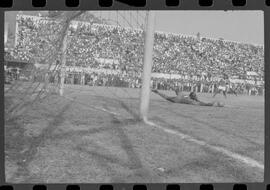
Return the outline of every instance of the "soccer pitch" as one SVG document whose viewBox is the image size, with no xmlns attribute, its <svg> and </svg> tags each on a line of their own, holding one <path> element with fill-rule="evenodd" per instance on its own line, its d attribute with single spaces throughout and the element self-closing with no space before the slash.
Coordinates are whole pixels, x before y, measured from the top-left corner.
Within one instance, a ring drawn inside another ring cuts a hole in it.
<svg viewBox="0 0 270 190">
<path fill-rule="evenodd" d="M 139 105 L 140 89 L 65 85 L 64 98 L 57 95 L 52 95 L 36 105 L 22 116 L 5 124 L 5 154 L 6 178 L 7 182 L 54 183 L 89 183 L 122 182 L 132 183 L 137 182 L 141 183 L 168 182 L 182 183 L 207 182 L 256 182 L 263 181 L 264 169 L 264 96 L 237 96 L 229 95 L 227 99 L 220 95 L 213 99 L 210 94 L 198 94 L 199 99 L 209 102 L 215 100 L 225 102 L 225 107 L 204 107 L 170 103 L 151 92 L 149 120 L 156 125 L 147 125 L 137 120 Z M 175 92 L 164 92 L 171 96 Z"/>
</svg>

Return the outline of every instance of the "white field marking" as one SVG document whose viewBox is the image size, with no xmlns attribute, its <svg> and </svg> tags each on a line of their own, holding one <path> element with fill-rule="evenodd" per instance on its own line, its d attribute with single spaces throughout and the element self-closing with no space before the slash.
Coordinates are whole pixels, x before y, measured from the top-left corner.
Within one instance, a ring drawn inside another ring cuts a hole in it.
<svg viewBox="0 0 270 190">
<path fill-rule="evenodd" d="M 80 102 L 76 101 L 76 102 L 81 104 L 83 106 L 89 109 L 93 110 L 97 110 L 112 114 L 117 116 L 121 116 L 121 115 L 114 112 L 113 112 L 101 107 L 92 106 L 86 105 Z M 66 96 L 64 96 L 65 98 L 70 100 L 75 101 L 75 98 L 70 98 Z"/>
<path fill-rule="evenodd" d="M 264 170 L 264 164 L 262 164 L 259 162 L 251 158 L 235 153 L 224 148 L 212 145 L 210 145 L 203 141 L 199 140 L 196 139 L 188 135 L 181 133 L 181 132 L 170 129 L 167 129 L 161 126 L 150 121 L 145 121 L 146 124 L 159 128 L 168 133 L 173 134 L 179 136 L 184 140 L 195 143 L 196 144 L 207 147 L 208 148 L 221 153 L 227 156 L 237 160 L 250 166 L 253 167 L 260 168 L 258 169 Z"/>
<path fill-rule="evenodd" d="M 216 151 L 226 155 L 248 165 L 252 167 L 256 167 L 262 170 L 264 170 L 264 165 L 255 160 L 251 158 L 247 157 L 241 155 L 230 151 L 225 149 L 225 148 L 215 146 L 207 144 L 206 142 L 199 140 L 196 139 L 188 135 L 181 133 L 181 132 L 170 129 L 167 129 L 150 121 L 144 121 L 146 124 L 159 128 L 168 133 L 173 134 L 179 136 L 184 140 L 203 146 L 205 146 L 208 148 Z M 121 115 L 111 111 L 107 110 L 106 109 L 93 106 L 88 106 L 82 103 L 79 102 L 77 102 L 81 104 L 85 107 L 92 109 L 103 111 L 114 115 L 121 116 Z M 64 97 L 71 100 L 76 100 L 68 97 Z"/>
</svg>

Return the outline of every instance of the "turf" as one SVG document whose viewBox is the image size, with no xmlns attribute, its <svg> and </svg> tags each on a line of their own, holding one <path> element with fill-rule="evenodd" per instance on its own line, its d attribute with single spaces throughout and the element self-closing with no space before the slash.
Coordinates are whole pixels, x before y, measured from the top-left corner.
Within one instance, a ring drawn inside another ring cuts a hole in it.
<svg viewBox="0 0 270 190">
<path fill-rule="evenodd" d="M 6 180 L 10 183 L 86 183 L 125 182 L 129 183 L 172 182 L 190 183 L 195 182 L 258 182 L 263 181 L 263 171 L 240 162 L 232 158 L 202 146 L 184 140 L 175 135 L 167 133 L 160 129 L 144 124 L 138 120 L 139 96 L 139 89 L 132 89 L 65 85 L 65 98 L 56 95 L 52 95 L 38 103 L 19 117 L 5 123 L 5 152 Z M 210 94 L 198 94 L 199 98 L 205 101 L 219 100 L 225 103 L 225 108 L 211 107 L 203 107 L 170 103 L 156 95 L 152 93 L 150 107 L 149 119 L 160 125 L 191 136 L 196 139 L 204 141 L 209 144 L 224 148 L 231 151 L 264 163 L 264 96 L 229 96 L 226 100 L 220 95 L 213 99 Z M 9 95 L 5 94 L 5 104 L 9 103 Z M 173 92 L 163 92 L 173 96 Z"/>
</svg>

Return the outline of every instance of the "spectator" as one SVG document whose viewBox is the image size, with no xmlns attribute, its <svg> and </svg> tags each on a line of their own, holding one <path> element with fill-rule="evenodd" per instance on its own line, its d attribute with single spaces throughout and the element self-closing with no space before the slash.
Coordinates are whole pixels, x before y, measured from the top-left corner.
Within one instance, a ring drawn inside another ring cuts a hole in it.
<svg viewBox="0 0 270 190">
<path fill-rule="evenodd" d="M 185 90 L 195 88 L 200 91 L 205 91 L 209 92 L 215 82 L 213 78 L 223 78 L 228 79 L 233 76 L 240 78 L 247 78 L 247 71 L 253 71 L 258 74 L 258 78 L 255 78 L 256 86 L 260 86 L 256 82 L 264 77 L 264 49 L 262 46 L 226 41 L 222 39 L 212 39 L 194 36 L 186 36 L 168 33 L 156 32 L 154 36 L 154 46 L 153 65 L 152 72 L 166 74 L 177 74 L 184 78 L 180 79 L 171 79 L 165 78 L 153 79 L 152 86 L 156 88 L 166 90 L 179 87 Z M 79 23 L 77 28 L 69 28 L 67 55 L 66 66 L 89 67 L 96 69 L 101 69 L 118 70 L 121 74 L 117 76 L 116 74 L 104 74 L 91 76 L 93 85 L 97 83 L 98 78 L 105 78 L 97 84 L 111 86 L 112 85 L 121 85 L 139 88 L 141 84 L 140 78 L 142 71 L 143 58 L 144 34 L 142 30 L 135 30 L 124 28 L 100 24 L 91 24 Z M 17 45 L 10 55 L 23 60 L 30 60 L 41 61 L 48 53 L 56 50 L 50 46 L 57 38 L 54 34 L 60 30 L 59 24 L 44 17 L 22 17 L 18 18 L 18 29 L 19 37 Z M 250 91 L 251 87 L 247 84 L 244 86 L 238 83 L 239 89 Z M 96 59 L 99 58 L 109 60 L 113 60 L 112 64 L 102 63 Z"/>
</svg>

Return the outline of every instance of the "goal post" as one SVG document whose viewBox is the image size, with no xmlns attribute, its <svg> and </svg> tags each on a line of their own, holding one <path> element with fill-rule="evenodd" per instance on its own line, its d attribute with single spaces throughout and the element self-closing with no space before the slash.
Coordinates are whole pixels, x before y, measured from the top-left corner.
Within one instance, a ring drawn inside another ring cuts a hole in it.
<svg viewBox="0 0 270 190">
<path fill-rule="evenodd" d="M 9 27 L 9 23 L 5 23 L 4 32 L 4 45 L 6 45 L 8 40 Z"/>
<path fill-rule="evenodd" d="M 151 91 L 150 87 L 151 79 L 152 61 L 152 57 L 154 44 L 154 40 L 155 20 L 155 12 L 153 11 L 149 11 L 147 17 L 147 25 L 145 33 L 144 55 L 144 61 L 142 77 L 142 84 L 140 98 L 140 119 L 144 121 L 147 121 L 148 114 L 149 110 L 150 96 Z"/>
<path fill-rule="evenodd" d="M 59 92 L 60 96 L 63 96 L 64 90 L 65 73 L 66 60 L 66 56 L 67 44 L 68 31 L 66 31 L 64 35 L 62 48 L 61 51 L 61 61 L 60 70 L 59 68 L 60 74 L 59 72 L 60 76 L 59 87 Z"/>
</svg>

